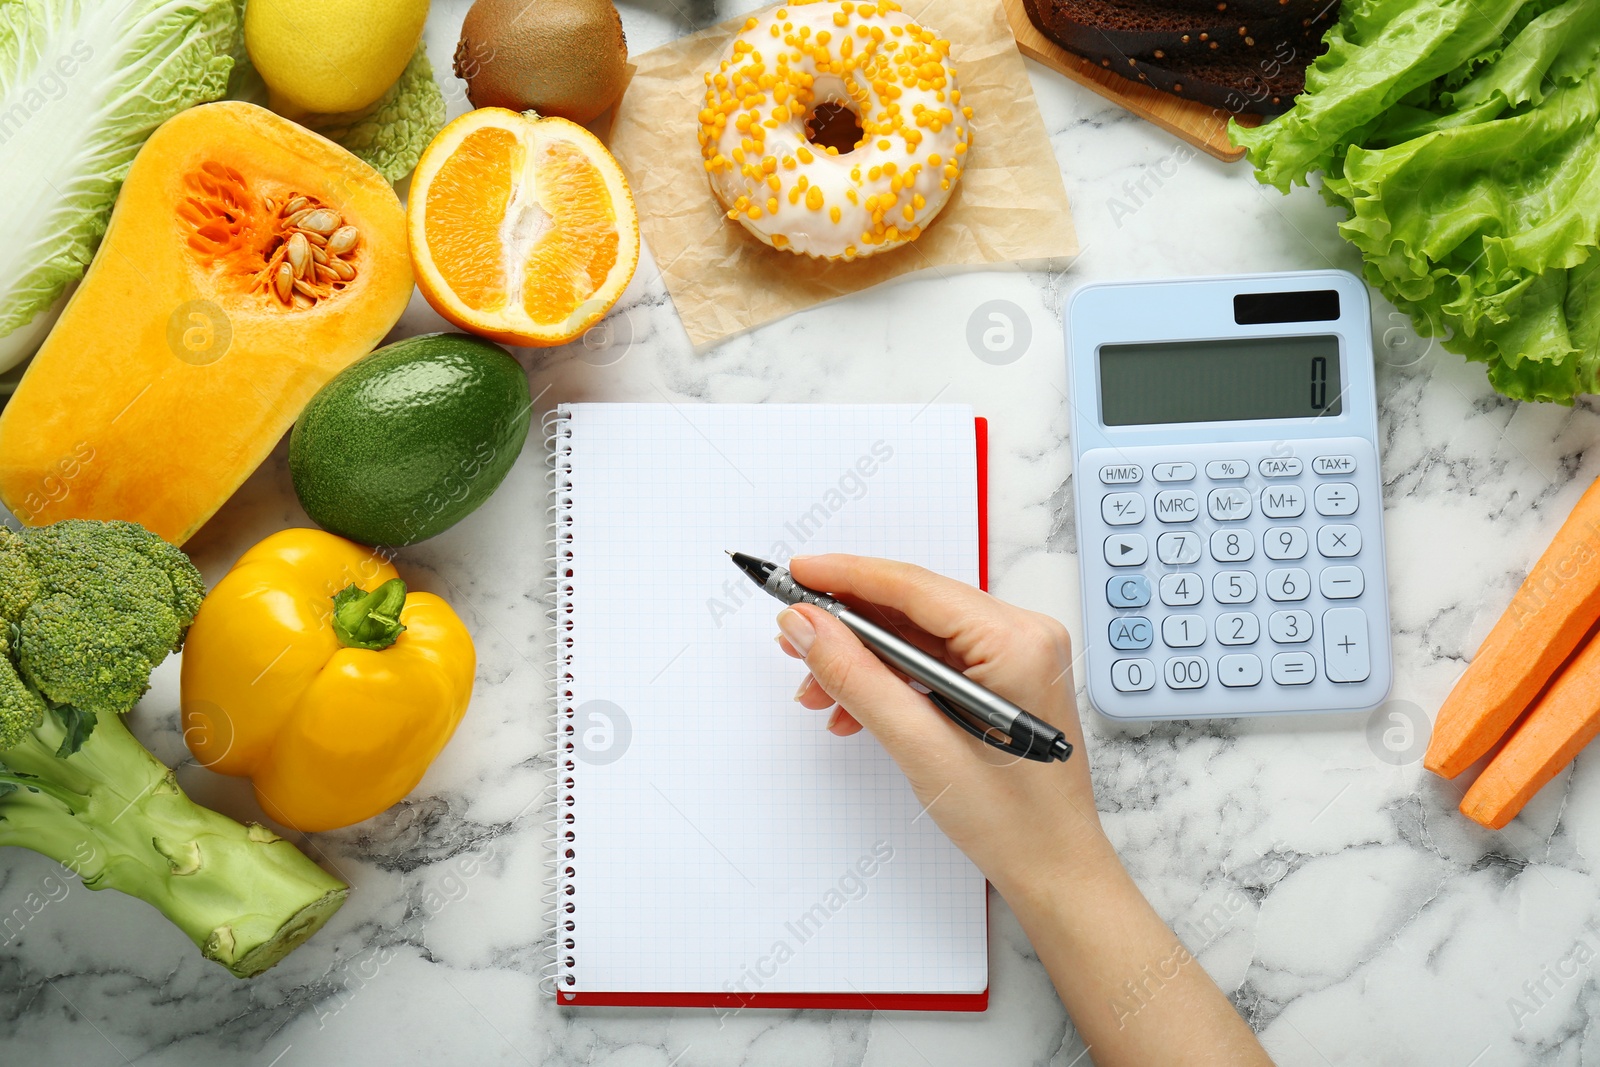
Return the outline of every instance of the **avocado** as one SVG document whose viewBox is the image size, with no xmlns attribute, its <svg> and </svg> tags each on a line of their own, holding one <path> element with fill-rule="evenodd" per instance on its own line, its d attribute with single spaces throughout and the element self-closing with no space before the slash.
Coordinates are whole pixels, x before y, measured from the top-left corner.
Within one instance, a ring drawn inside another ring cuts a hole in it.
<svg viewBox="0 0 1600 1067">
<path fill-rule="evenodd" d="M 448 529 L 482 505 L 508 474 L 529 433 L 532 402 L 523 368 L 498 345 L 461 333 L 438 333 L 409 338 L 377 350 L 343 370 L 315 395 L 294 425 L 289 442 L 289 467 L 295 490 L 309 517 L 326 530 L 372 546 L 402 546 L 421 541 Z"/>
<path fill-rule="evenodd" d="M 466 15 L 454 59 L 454 72 L 467 82 L 467 94 L 474 108 L 501 107 L 589 123 L 618 102 L 627 84 L 627 47 L 621 18 L 611 0 L 476 0 Z"/>
</svg>

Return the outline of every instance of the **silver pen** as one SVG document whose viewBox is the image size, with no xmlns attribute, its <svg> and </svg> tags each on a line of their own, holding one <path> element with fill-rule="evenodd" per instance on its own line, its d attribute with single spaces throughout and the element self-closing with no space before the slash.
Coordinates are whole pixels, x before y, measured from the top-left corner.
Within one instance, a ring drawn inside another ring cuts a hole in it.
<svg viewBox="0 0 1600 1067">
<path fill-rule="evenodd" d="M 959 726 L 995 747 L 1028 759 L 1044 762 L 1066 760 L 1074 749 L 1061 731 L 999 696 L 914 645 L 856 613 L 840 601 L 796 582 L 785 568 L 746 554 L 728 551 L 735 565 L 766 592 L 789 606 L 807 602 L 830 613 L 854 633 L 877 657 L 927 688 L 929 699 Z"/>
</svg>

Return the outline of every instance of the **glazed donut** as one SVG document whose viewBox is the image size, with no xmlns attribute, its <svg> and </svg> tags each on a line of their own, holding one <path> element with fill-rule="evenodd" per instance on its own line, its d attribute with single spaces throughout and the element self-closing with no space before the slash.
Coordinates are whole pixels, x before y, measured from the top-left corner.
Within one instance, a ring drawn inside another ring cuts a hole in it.
<svg viewBox="0 0 1600 1067">
<path fill-rule="evenodd" d="M 971 108 L 962 105 L 948 42 L 906 16 L 892 0 L 798 0 L 748 19 L 716 69 L 705 73 L 705 105 L 699 115 L 698 135 L 706 173 L 728 216 L 771 247 L 827 260 L 863 258 L 916 240 L 949 200 L 962 174 L 969 145 Z M 825 147 L 812 141 L 818 109 L 831 105 L 851 111 L 862 132 L 854 148 Z"/>
</svg>

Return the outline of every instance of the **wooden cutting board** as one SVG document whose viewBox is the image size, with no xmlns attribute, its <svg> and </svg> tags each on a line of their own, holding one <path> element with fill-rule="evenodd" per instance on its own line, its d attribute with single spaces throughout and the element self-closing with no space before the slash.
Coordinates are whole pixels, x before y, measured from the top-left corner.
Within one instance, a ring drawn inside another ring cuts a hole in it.
<svg viewBox="0 0 1600 1067">
<path fill-rule="evenodd" d="M 1235 162 L 1246 153 L 1231 143 L 1226 132 L 1230 112 L 1191 100 L 1185 100 L 1122 77 L 1064 49 L 1043 35 L 1029 18 L 1023 0 L 1003 0 L 1007 16 L 1021 52 L 1224 162 Z M 1254 126 L 1261 121 L 1260 116 L 1242 115 L 1237 117 L 1241 125 Z"/>
</svg>

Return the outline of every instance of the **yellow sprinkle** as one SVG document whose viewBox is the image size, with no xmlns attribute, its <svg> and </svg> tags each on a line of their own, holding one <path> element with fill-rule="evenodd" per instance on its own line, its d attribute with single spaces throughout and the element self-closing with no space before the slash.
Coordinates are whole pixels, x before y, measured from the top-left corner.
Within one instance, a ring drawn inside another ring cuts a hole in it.
<svg viewBox="0 0 1600 1067">
<path fill-rule="evenodd" d="M 797 205 L 802 191 L 797 187 L 791 187 L 788 193 L 788 198 L 791 205 Z"/>
<path fill-rule="evenodd" d="M 935 153 L 928 157 L 928 164 L 936 167 L 941 165 L 942 161 L 942 157 L 939 154 Z"/>
<path fill-rule="evenodd" d="M 858 204 L 859 202 L 858 196 L 855 189 L 846 189 L 846 198 L 853 204 Z"/>
<path fill-rule="evenodd" d="M 762 216 L 762 209 L 758 206 L 751 206 L 747 213 L 749 219 L 754 220 L 759 220 Z"/>
<path fill-rule="evenodd" d="M 835 224 L 838 224 L 841 220 L 841 209 L 837 206 L 831 207 L 829 212 L 831 221 Z"/>
<path fill-rule="evenodd" d="M 774 174 L 767 177 L 767 183 L 773 192 L 781 192 L 781 180 Z"/>
<path fill-rule="evenodd" d="M 824 204 L 824 198 L 820 188 L 814 186 L 806 193 L 806 203 L 809 210 L 816 211 L 820 210 Z"/>
<path fill-rule="evenodd" d="M 762 170 L 768 174 L 775 172 L 777 164 L 775 157 L 769 155 L 763 158 L 762 163 Z"/>
<path fill-rule="evenodd" d="M 777 198 L 772 197 L 767 199 L 767 211 L 771 214 L 776 215 L 779 209 L 779 202 Z"/>
<path fill-rule="evenodd" d="M 814 160 L 814 155 L 808 147 L 801 145 L 797 150 L 797 155 L 802 163 L 811 164 Z"/>
</svg>

